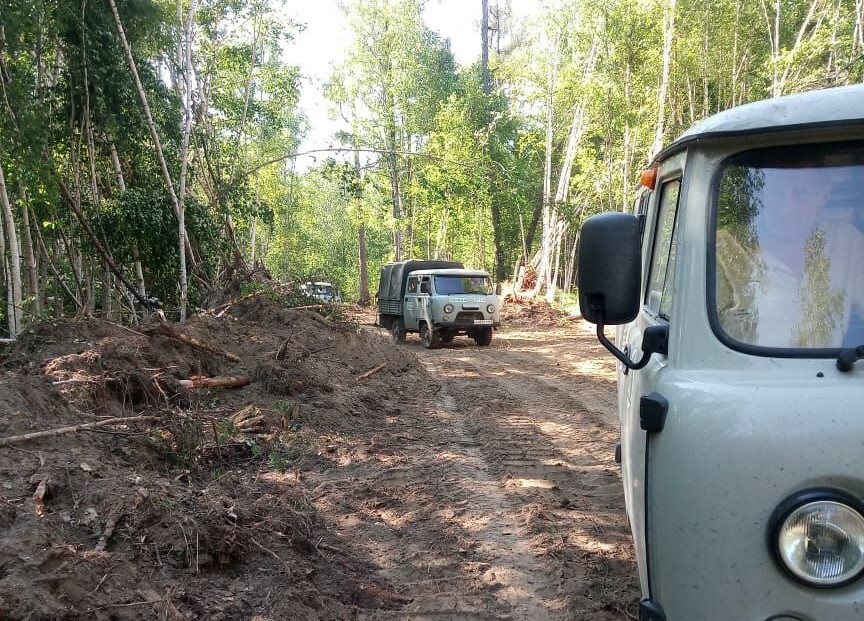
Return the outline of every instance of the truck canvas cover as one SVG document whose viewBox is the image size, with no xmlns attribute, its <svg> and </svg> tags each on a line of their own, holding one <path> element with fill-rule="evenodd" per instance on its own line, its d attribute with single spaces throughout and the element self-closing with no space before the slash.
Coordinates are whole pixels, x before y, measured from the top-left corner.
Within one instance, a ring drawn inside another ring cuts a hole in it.
<svg viewBox="0 0 864 621">
<path fill-rule="evenodd" d="M 418 270 L 464 268 L 461 262 L 446 261 L 409 260 L 403 262 L 387 263 L 382 267 L 378 293 L 378 300 L 379 312 L 383 314 L 401 314 L 401 299 L 410 273 Z"/>
</svg>

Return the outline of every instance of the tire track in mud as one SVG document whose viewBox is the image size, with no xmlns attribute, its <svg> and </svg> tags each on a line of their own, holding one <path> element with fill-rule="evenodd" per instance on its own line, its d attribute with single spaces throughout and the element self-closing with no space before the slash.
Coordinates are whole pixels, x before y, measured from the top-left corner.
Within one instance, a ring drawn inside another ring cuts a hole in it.
<svg viewBox="0 0 864 621">
<path fill-rule="evenodd" d="M 376 576 L 391 585 L 398 611 L 365 610 L 356 618 L 471 621 L 501 620 L 526 621 L 608 621 L 627 618 L 638 591 L 617 466 L 614 462 L 615 418 L 614 368 L 588 333 L 552 331 L 498 334 L 490 347 L 478 348 L 463 339 L 437 350 L 425 350 L 412 338 L 404 346 L 414 352 L 441 386 L 436 394 L 394 395 L 384 406 L 394 413 L 373 440 L 377 459 L 359 459 L 341 472 L 352 474 L 346 482 L 330 481 L 329 513 L 342 513 L 337 529 L 373 562 Z"/>
<path fill-rule="evenodd" d="M 478 444 L 486 470 L 498 477 L 499 490 L 495 504 L 511 507 L 504 532 L 519 542 L 512 555 L 499 561 L 514 568 L 512 592 L 522 592 L 524 601 L 544 607 L 553 615 L 568 611 L 570 618 L 605 618 L 604 609 L 621 613 L 634 595 L 632 578 L 633 564 L 618 467 L 614 462 L 614 444 L 617 440 L 616 394 L 614 390 L 615 364 L 583 326 L 566 334 L 506 334 L 490 348 L 458 347 L 420 354 L 434 376 L 444 378 L 445 396 L 459 414 L 460 430 Z M 575 572 L 564 568 L 571 560 L 577 564 Z M 544 580 L 539 580 L 535 569 L 539 563 Z M 496 532 L 489 532 L 490 539 L 501 541 Z M 596 596 L 611 593 L 610 602 Z M 527 619 L 540 618 L 530 615 L 514 617 Z M 524 579 L 525 574 L 535 576 L 531 582 Z M 565 562 L 548 564 L 549 558 Z"/>
</svg>

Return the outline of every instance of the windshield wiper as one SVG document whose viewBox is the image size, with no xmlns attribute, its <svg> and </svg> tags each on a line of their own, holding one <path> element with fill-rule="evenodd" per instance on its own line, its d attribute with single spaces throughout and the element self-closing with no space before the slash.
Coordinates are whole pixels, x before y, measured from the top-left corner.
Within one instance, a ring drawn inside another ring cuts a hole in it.
<svg viewBox="0 0 864 621">
<path fill-rule="evenodd" d="M 838 370 L 842 372 L 848 372 L 853 369 L 855 362 L 864 358 L 864 344 L 853 348 L 842 349 L 837 358 L 836 365 Z"/>
</svg>

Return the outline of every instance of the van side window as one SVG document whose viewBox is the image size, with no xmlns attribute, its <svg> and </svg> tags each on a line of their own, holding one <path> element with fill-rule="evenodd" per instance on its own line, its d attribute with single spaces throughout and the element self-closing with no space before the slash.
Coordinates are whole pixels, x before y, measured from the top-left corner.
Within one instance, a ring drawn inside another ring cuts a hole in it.
<svg viewBox="0 0 864 621">
<path fill-rule="evenodd" d="M 644 245 L 644 239 L 646 227 L 647 213 L 651 197 L 654 193 L 650 191 L 644 191 L 635 199 L 633 207 L 633 213 L 637 218 L 638 220 L 643 243 Z"/>
<path fill-rule="evenodd" d="M 418 287 L 418 281 L 417 277 L 409 277 L 406 288 L 406 293 L 417 293 Z"/>
<path fill-rule="evenodd" d="M 672 312 L 675 262 L 677 254 L 677 210 L 680 187 L 680 178 L 665 183 L 661 189 L 661 193 L 652 259 L 650 269 L 650 276 L 646 304 L 648 311 L 669 322 Z"/>
</svg>

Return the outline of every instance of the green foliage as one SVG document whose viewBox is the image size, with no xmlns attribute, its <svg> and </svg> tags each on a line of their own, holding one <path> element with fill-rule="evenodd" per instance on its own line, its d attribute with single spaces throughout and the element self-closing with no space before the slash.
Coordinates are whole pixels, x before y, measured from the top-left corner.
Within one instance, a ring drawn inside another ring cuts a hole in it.
<svg viewBox="0 0 864 621">
<path fill-rule="evenodd" d="M 290 157 L 300 143 L 305 122 L 298 110 L 301 70 L 284 62 L 282 51 L 302 27 L 286 19 L 281 6 L 271 0 L 205 0 L 197 5 L 192 42 L 186 41 L 186 13 L 164 0 L 115 0 L 174 188 L 179 193 L 185 84 L 179 52 L 190 46 L 194 71 L 191 149 L 183 199 L 193 268 L 189 302 L 204 302 L 210 285 L 242 259 L 264 264 L 277 279 L 334 281 L 348 301 L 360 294 L 359 233 L 364 230 L 371 290 L 381 264 L 394 258 L 399 237 L 404 257 L 448 257 L 507 276 L 518 258 L 536 251 L 540 236 L 532 226 L 542 202 L 547 111 L 552 117 L 551 175 L 554 195 L 576 111 L 583 112 L 567 193 L 555 209 L 569 225 L 567 244 L 572 244 L 583 218 L 597 211 L 629 207 L 639 169 L 648 162 L 662 110 L 662 140 L 668 142 L 694 122 L 720 110 L 767 96 L 860 81 L 864 78 L 864 44 L 860 36 L 860 8 L 850 1 L 809 3 L 684 0 L 670 0 L 612 0 L 602 3 L 549 0 L 534 20 L 518 30 L 505 20 L 497 26 L 507 44 L 491 54 L 492 93 L 483 94 L 480 66 L 458 67 L 446 41 L 423 24 L 423 0 L 351 0 L 344 7 L 355 38 L 345 65 L 336 69 L 325 91 L 351 127 L 336 137 L 346 148 L 360 150 L 347 161 L 333 158 L 297 176 Z M 147 289 L 170 309 L 178 304 L 179 236 L 177 217 L 109 2 L 82 5 L 68 0 L 10 0 L 3 8 L 0 67 L 4 113 L 0 115 L 0 160 L 19 229 L 22 209 L 28 208 L 40 263 L 40 292 L 24 292 L 32 304 L 52 296 L 54 312 L 77 312 L 90 291 L 98 292 L 104 259 L 59 190 L 62 183 L 122 272 L 132 276 L 139 260 Z M 666 15 L 674 16 L 666 99 L 659 102 Z"/>
</svg>

